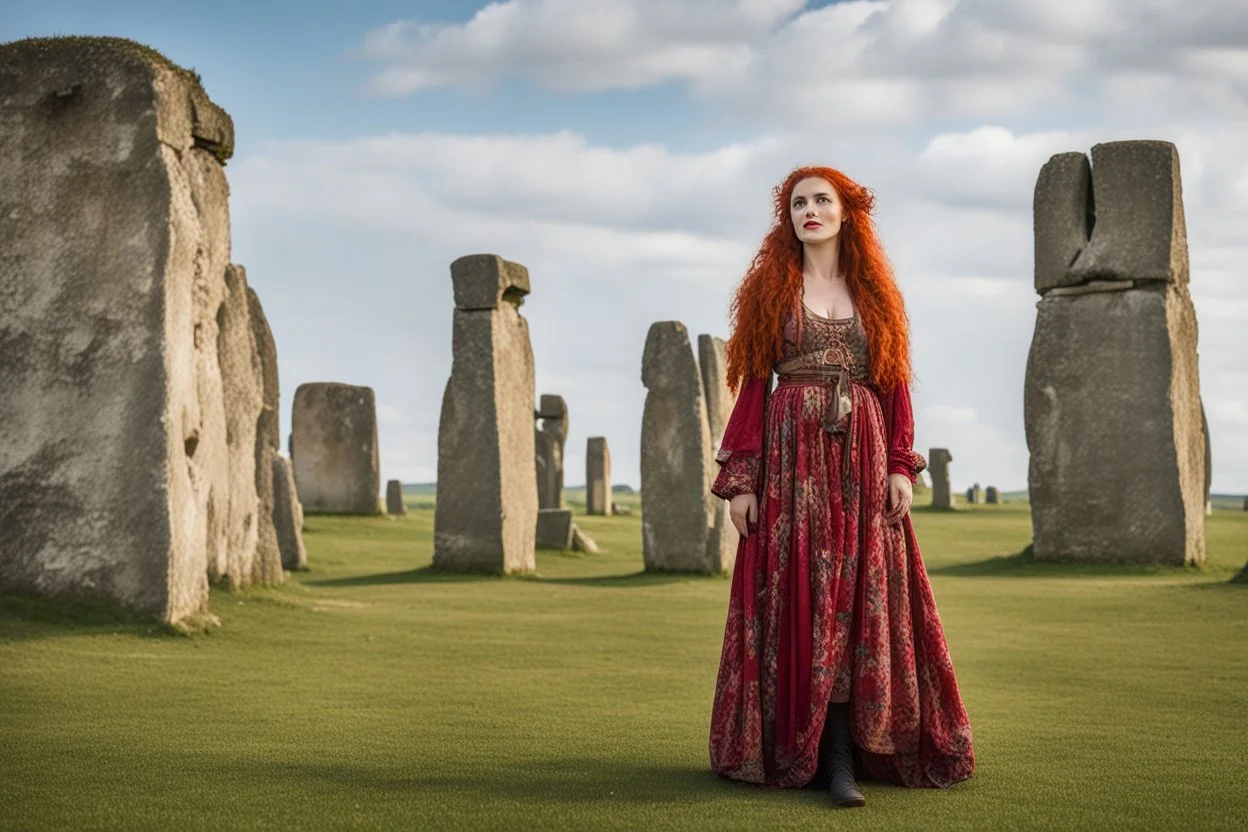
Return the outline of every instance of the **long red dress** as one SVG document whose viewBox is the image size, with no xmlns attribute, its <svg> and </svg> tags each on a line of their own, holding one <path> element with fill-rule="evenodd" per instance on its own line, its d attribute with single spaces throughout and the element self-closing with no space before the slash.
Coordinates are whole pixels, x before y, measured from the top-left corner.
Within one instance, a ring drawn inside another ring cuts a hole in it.
<svg viewBox="0 0 1248 832">
<path fill-rule="evenodd" d="M 760 494 L 758 528 L 739 543 L 711 722 L 710 751 L 712 768 L 725 776 L 775 787 L 802 787 L 814 777 L 828 703 L 851 701 L 853 740 L 868 776 L 912 787 L 944 787 L 971 776 L 974 764 L 970 724 L 960 697 L 939 617 L 909 516 L 891 527 L 883 521 L 890 472 L 915 478 L 926 462 L 912 450 L 913 420 L 907 385 L 883 397 L 869 382 L 866 337 L 858 319 L 825 319 L 804 308 L 800 327 L 794 315 L 786 323 L 776 390 L 762 379 L 743 384 L 717 459 L 723 465 L 711 491 L 726 500 L 743 493 Z"/>
</svg>

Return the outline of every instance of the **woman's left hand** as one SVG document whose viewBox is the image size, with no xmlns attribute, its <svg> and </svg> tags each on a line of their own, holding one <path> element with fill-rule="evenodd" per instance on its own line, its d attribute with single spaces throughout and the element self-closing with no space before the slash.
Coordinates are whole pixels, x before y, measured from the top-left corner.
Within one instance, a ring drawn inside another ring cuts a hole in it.
<svg viewBox="0 0 1248 832">
<path fill-rule="evenodd" d="M 892 525 L 898 523 L 910 510 L 913 499 L 912 483 L 906 475 L 893 473 L 888 476 L 888 505 L 884 514 L 884 519 L 887 524 Z"/>
</svg>

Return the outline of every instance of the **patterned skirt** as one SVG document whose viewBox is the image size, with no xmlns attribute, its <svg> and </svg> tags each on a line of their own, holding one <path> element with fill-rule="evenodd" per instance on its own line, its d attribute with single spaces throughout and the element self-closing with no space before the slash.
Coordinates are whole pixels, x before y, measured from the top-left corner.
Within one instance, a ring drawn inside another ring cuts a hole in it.
<svg viewBox="0 0 1248 832">
<path fill-rule="evenodd" d="M 711 723 L 710 746 L 712 768 L 724 776 L 774 787 L 799 787 L 815 776 L 828 703 L 851 702 L 853 740 L 866 776 L 912 787 L 944 787 L 969 777 L 975 767 L 970 724 L 960 696 L 939 616 L 909 516 L 891 527 L 883 521 L 888 485 L 884 419 L 877 394 L 857 381 L 851 385 L 854 415 L 850 435 L 829 433 L 822 424 L 832 390 L 821 383 L 780 385 L 771 395 L 765 419 L 765 473 L 757 529 L 741 541 L 734 571 Z"/>
</svg>

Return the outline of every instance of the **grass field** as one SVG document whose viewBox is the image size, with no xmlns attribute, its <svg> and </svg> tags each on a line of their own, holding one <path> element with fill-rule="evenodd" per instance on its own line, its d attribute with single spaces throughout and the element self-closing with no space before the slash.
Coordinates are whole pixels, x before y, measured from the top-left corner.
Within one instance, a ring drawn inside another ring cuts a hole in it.
<svg viewBox="0 0 1248 832">
<path fill-rule="evenodd" d="M 774 792 L 718 779 L 707 770 L 706 733 L 729 582 L 722 578 L 643 575 L 639 516 L 578 519 L 605 550 L 597 556 L 539 552 L 537 578 L 507 580 L 431 573 L 432 495 L 409 495 L 413 510 L 404 518 L 309 518 L 305 539 L 312 568 L 274 590 L 212 594 L 222 628 L 196 637 L 172 635 L 104 606 L 77 607 L 15 598 L 0 598 L 0 829 L 725 829 L 996 830 L 1035 829 L 1243 829 L 1248 813 L 1248 587 L 1225 583 L 1248 560 L 1248 514 L 1221 510 L 1208 519 L 1209 563 L 1200 569 L 1046 567 L 1016 556 L 1031 540 L 1028 507 L 1016 503 L 944 513 L 916 510 L 915 519 L 975 734 L 978 768 L 974 779 L 942 792 L 864 784 L 866 809 L 833 811 L 818 790 Z"/>
</svg>

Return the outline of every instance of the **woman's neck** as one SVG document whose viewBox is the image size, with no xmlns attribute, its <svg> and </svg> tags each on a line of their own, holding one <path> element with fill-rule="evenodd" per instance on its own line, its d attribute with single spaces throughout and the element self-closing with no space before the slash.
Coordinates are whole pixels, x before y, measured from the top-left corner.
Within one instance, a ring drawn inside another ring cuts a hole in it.
<svg viewBox="0 0 1248 832">
<path fill-rule="evenodd" d="M 834 281 L 840 277 L 839 260 L 839 240 L 837 236 L 823 242 L 812 244 L 803 244 L 803 274 L 808 278 L 818 280 Z"/>
</svg>

